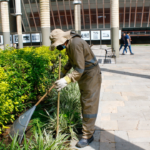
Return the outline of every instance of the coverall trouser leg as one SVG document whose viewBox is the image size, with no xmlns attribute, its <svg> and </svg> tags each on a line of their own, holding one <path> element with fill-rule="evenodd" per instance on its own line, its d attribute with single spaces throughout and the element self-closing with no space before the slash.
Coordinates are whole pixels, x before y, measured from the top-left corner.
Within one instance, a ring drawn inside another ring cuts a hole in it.
<svg viewBox="0 0 150 150">
<path fill-rule="evenodd" d="M 95 123 L 98 111 L 99 102 L 100 94 L 101 80 L 101 75 L 99 66 L 95 66 L 93 69 L 86 71 L 85 72 L 82 76 L 78 83 L 80 88 L 81 96 L 80 101 L 81 99 L 82 113 L 83 118 L 82 127 L 83 134 L 82 138 L 87 139 L 91 138 L 95 130 Z"/>
</svg>

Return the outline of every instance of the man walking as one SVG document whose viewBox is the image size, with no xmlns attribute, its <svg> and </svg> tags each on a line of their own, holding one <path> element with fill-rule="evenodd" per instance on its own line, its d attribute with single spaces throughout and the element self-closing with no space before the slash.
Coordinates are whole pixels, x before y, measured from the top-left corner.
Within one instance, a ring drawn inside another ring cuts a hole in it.
<svg viewBox="0 0 150 150">
<path fill-rule="evenodd" d="M 125 50 L 127 53 L 127 47 L 129 47 L 130 53 L 132 55 L 134 55 L 134 53 L 132 53 L 131 46 L 130 36 L 130 32 L 127 32 L 127 35 L 125 37 L 125 47 L 123 51 L 122 55 L 126 55 L 124 53 Z"/>
<path fill-rule="evenodd" d="M 94 55 L 92 51 L 86 41 L 82 40 L 80 35 L 74 33 L 70 31 L 65 32 L 59 29 L 56 29 L 51 32 L 50 37 L 52 44 L 50 48 L 52 51 L 55 47 L 59 50 L 64 50 L 62 49 L 66 48 L 66 51 L 69 58 L 68 62 L 65 66 L 63 70 L 61 76 L 64 77 L 60 79 L 55 82 L 57 90 L 58 91 L 59 91 L 66 86 L 71 82 L 75 82 L 77 81 L 79 85 L 81 95 L 80 100 L 81 100 L 82 112 L 83 119 L 82 128 L 83 133 L 82 138 L 76 145 L 77 147 L 82 148 L 88 145 L 94 140 L 93 136 L 95 129 L 95 123 L 97 115 L 98 109 L 100 92 L 101 82 L 102 81 L 101 76 L 101 71 L 95 56 Z M 67 75 L 66 74 L 73 66 L 74 70 L 73 72 Z"/>
<path fill-rule="evenodd" d="M 121 47 L 125 47 L 125 35 L 127 34 L 123 33 L 120 41 L 121 46 L 120 47 L 119 51 L 123 48 Z M 126 50 L 126 52 L 127 52 L 127 51 Z"/>
</svg>

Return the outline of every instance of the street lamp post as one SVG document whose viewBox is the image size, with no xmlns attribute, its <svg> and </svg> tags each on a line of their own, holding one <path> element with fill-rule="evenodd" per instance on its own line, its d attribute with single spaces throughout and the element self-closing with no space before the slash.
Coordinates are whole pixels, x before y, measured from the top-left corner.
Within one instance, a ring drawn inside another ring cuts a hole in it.
<svg viewBox="0 0 150 150">
<path fill-rule="evenodd" d="M 49 46 L 50 46 L 50 42 L 49 38 L 50 32 L 50 13 L 49 0 L 40 0 L 40 12 L 41 24 L 42 38 L 42 45 Z"/>
<path fill-rule="evenodd" d="M 79 34 L 81 34 L 81 7 L 80 9 L 81 1 L 79 0 L 74 0 L 73 5 L 74 3 L 74 16 L 75 28 L 75 32 Z"/>
<path fill-rule="evenodd" d="M 9 0 L 0 0 L 1 9 L 0 10 L 1 10 L 1 14 L 2 28 L 4 43 L 4 48 L 5 50 L 7 46 L 6 45 L 10 46 L 10 28 L 9 17 L 8 4 Z"/>
<path fill-rule="evenodd" d="M 119 57 L 119 0 L 110 0 L 111 10 L 110 8 L 111 12 L 110 14 L 111 16 L 111 43 L 112 49 L 114 49 L 116 53 L 116 57 Z"/>
<path fill-rule="evenodd" d="M 15 0 L 16 10 L 16 15 L 15 13 L 16 17 L 17 27 L 18 41 L 18 48 L 23 48 L 22 32 L 22 26 L 21 19 L 22 21 L 21 14 L 22 16 L 21 9 L 21 1 L 19 0 Z"/>
</svg>

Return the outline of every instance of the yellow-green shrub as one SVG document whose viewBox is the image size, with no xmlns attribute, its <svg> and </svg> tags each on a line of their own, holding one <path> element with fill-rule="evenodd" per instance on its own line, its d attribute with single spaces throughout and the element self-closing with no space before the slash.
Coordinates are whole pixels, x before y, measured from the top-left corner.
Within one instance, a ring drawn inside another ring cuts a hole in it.
<svg viewBox="0 0 150 150">
<path fill-rule="evenodd" d="M 63 67 L 68 59 L 68 58 L 64 50 L 60 52 L 56 48 L 54 51 L 50 51 L 48 47 L 42 46 L 44 47 L 37 47 L 39 48 L 32 47 L 28 47 L 23 49 L 19 49 L 5 50 L 4 51 L 0 50 L 0 134 L 3 127 L 7 124 L 14 121 L 15 117 L 19 114 L 24 110 L 25 106 L 27 107 L 27 106 L 31 107 L 31 103 L 29 101 L 37 100 L 36 99 L 36 97 L 43 94 L 46 90 L 49 85 L 58 77 L 58 61 L 59 63 L 58 57 L 61 52 L 62 57 L 62 65 Z"/>
</svg>

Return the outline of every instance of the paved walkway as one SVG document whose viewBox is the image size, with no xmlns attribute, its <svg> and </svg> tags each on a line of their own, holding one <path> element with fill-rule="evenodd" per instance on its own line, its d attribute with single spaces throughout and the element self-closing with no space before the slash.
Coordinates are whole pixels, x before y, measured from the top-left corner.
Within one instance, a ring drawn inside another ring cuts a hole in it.
<svg viewBox="0 0 150 150">
<path fill-rule="evenodd" d="M 94 135 L 95 139 L 88 147 L 81 149 L 84 150 L 150 150 L 150 46 L 133 46 L 132 50 L 136 55 L 121 55 L 117 60 L 117 64 L 100 64 L 102 71 L 102 77 L 103 79 L 100 98 L 99 111 L 95 127 L 96 131 Z M 94 52 L 98 59 L 103 59 L 104 53 L 103 51 L 99 49 L 99 46 L 93 46 L 92 48 Z M 72 144 L 75 149 L 74 144 L 75 146 L 76 141 L 73 141 Z"/>
</svg>

